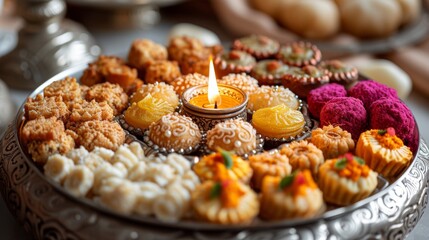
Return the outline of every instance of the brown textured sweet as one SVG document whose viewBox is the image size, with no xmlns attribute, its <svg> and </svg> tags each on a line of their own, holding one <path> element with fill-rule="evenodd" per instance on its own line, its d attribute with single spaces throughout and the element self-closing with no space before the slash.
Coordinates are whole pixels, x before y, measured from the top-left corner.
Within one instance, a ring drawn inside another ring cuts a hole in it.
<svg viewBox="0 0 429 240">
<path fill-rule="evenodd" d="M 176 61 L 181 62 L 183 58 L 185 58 L 188 53 L 189 55 L 189 52 L 199 52 L 204 50 L 205 48 L 202 42 L 198 39 L 186 36 L 179 36 L 171 38 L 167 48 L 168 52 L 169 58 Z"/>
<path fill-rule="evenodd" d="M 314 89 L 323 85 L 329 82 L 329 74 L 327 70 L 311 65 L 308 65 L 301 68 L 293 67 L 288 70 L 288 72 L 282 82 L 284 87 L 288 88 L 302 98 L 306 98 L 309 92 Z"/>
<path fill-rule="evenodd" d="M 65 122 L 67 121 L 69 116 L 70 112 L 66 104 L 62 101 L 62 97 L 49 97 L 51 98 L 44 97 L 40 94 L 33 99 L 29 98 L 24 106 L 26 120 L 31 120 L 39 118 L 46 118 L 55 117 Z"/>
<path fill-rule="evenodd" d="M 283 177 L 290 174 L 292 170 L 292 168 L 287 157 L 278 153 L 264 152 L 260 154 L 249 156 L 249 163 L 253 171 L 251 182 L 254 189 L 261 189 L 263 180 L 267 176 L 274 176 Z"/>
<path fill-rule="evenodd" d="M 89 64 L 88 68 L 84 72 L 80 80 L 83 85 L 92 86 L 99 83 L 108 82 L 119 84 L 129 95 L 143 83 L 138 79 L 136 70 L 127 66 L 123 60 L 117 57 L 113 56 L 106 56 L 102 55 L 94 62 Z"/>
<path fill-rule="evenodd" d="M 51 97 L 57 97 L 61 96 L 64 103 L 66 103 L 67 107 L 70 109 L 75 102 L 78 102 L 82 100 L 81 91 L 80 87 L 75 78 L 71 77 L 66 77 L 65 79 L 53 82 L 44 89 L 43 94 L 44 92 L 44 97 L 48 98 Z"/>
<path fill-rule="evenodd" d="M 118 115 L 127 107 L 128 103 L 128 96 L 124 91 L 119 85 L 106 82 L 106 83 L 97 84 L 91 87 L 88 90 L 86 94 L 85 99 L 88 101 L 94 100 L 98 102 L 102 102 L 106 101 L 114 111 L 114 115 Z"/>
<path fill-rule="evenodd" d="M 304 140 L 301 141 L 296 141 L 286 145 L 280 149 L 280 153 L 288 157 L 288 158 L 293 170 L 297 170 L 298 169 L 302 170 L 306 169 L 310 170 L 313 176 L 317 176 L 318 171 L 319 167 L 323 164 L 324 160 L 323 152 L 314 145 Z"/>
<path fill-rule="evenodd" d="M 59 121 L 56 117 L 52 117 L 47 119 L 44 118 L 40 118 L 26 122 L 21 132 L 21 136 L 24 142 L 34 141 L 38 141 L 55 140 L 59 138 L 61 134 L 65 132 L 64 124 L 60 119 Z"/>
<path fill-rule="evenodd" d="M 234 86 L 239 88 L 248 94 L 250 94 L 257 90 L 258 86 L 258 81 L 252 77 L 246 74 L 242 73 L 243 74 L 229 74 L 223 77 L 219 80 L 218 81 L 219 84 L 222 84 Z"/>
<path fill-rule="evenodd" d="M 233 43 L 232 49 L 241 50 L 247 52 L 253 56 L 257 59 L 264 59 L 274 57 L 277 53 L 279 49 L 280 45 L 278 42 L 265 36 L 259 35 L 251 35 L 235 40 Z"/>
<path fill-rule="evenodd" d="M 38 141 L 40 140 L 31 141 L 27 144 L 29 153 L 32 157 L 33 161 L 40 164 L 45 164 L 49 156 L 50 156 L 56 153 L 62 154 L 66 154 L 70 150 L 74 149 L 75 145 L 74 139 L 69 135 L 69 130 L 63 132 L 59 135 L 57 139 L 53 140 L 46 140 Z"/>
<path fill-rule="evenodd" d="M 350 133 L 342 129 L 338 126 L 327 125 L 322 128 L 318 128 L 312 131 L 310 141 L 317 147 L 322 151 L 325 159 L 330 159 L 335 158 L 339 156 L 348 152 L 354 152 L 355 144 Z"/>
<path fill-rule="evenodd" d="M 281 47 L 277 56 L 278 59 L 291 66 L 301 67 L 309 65 L 315 65 L 319 63 L 322 57 L 321 52 L 316 46 L 308 42 L 292 42 Z"/>
<path fill-rule="evenodd" d="M 151 64 L 156 61 L 167 60 L 168 55 L 167 50 L 165 47 L 150 40 L 146 39 L 138 39 L 132 42 L 128 55 L 128 61 L 130 65 L 140 70 L 144 70 Z"/>
<path fill-rule="evenodd" d="M 206 76 L 208 75 L 209 66 L 209 62 L 210 56 L 216 56 L 222 51 L 222 47 L 220 45 L 216 45 L 212 47 L 208 47 L 204 46 L 202 42 L 198 39 L 186 36 L 178 36 L 172 38 L 169 43 L 168 48 L 169 58 L 173 60 L 178 62 L 181 69 L 182 74 L 199 73 Z"/>
<path fill-rule="evenodd" d="M 138 79 L 137 74 L 137 70 L 129 67 L 125 65 L 121 65 L 117 66 L 111 67 L 107 69 L 107 74 L 105 77 L 106 81 L 111 83 L 120 85 L 127 93 L 129 93 L 133 92 L 135 87 L 135 83 Z"/>
<path fill-rule="evenodd" d="M 221 148 L 228 151 L 234 151 L 236 154 L 241 155 L 247 154 L 256 149 L 256 131 L 250 123 L 246 122 L 241 119 L 236 119 L 232 120 L 228 120 L 217 124 L 211 129 L 207 133 L 207 146 L 210 150 L 215 151 L 220 147 Z"/>
<path fill-rule="evenodd" d="M 138 102 L 145 98 L 149 93 L 153 98 L 161 99 L 169 103 L 173 108 L 177 107 L 179 103 L 179 99 L 173 87 L 173 86 L 167 84 L 163 82 L 158 82 L 160 83 L 150 84 L 146 84 L 144 85 L 133 94 L 130 99 L 130 103 Z"/>
<path fill-rule="evenodd" d="M 251 72 L 250 75 L 256 79 L 258 80 L 259 84 L 266 85 L 279 85 L 288 73 L 289 67 L 289 66 L 278 60 L 268 59 L 269 60 L 264 60 L 260 61 L 253 67 Z"/>
<path fill-rule="evenodd" d="M 358 79 L 358 72 L 357 68 L 350 66 L 346 65 L 346 64 L 339 60 L 329 60 L 327 61 L 322 61 L 319 66 L 324 69 L 326 69 L 329 73 L 330 82 L 333 83 L 339 83 L 343 85 L 346 85 L 352 83 Z"/>
<path fill-rule="evenodd" d="M 149 139 L 160 147 L 163 147 L 167 149 L 173 149 L 176 151 L 183 149 L 194 148 L 200 143 L 201 139 L 201 133 L 197 125 L 193 122 L 191 118 L 177 114 L 178 113 L 172 113 L 164 116 L 159 120 L 149 126 Z"/>
<path fill-rule="evenodd" d="M 116 122 L 104 121 L 100 121 L 96 120 L 94 121 L 87 121 L 80 124 L 75 128 L 76 135 L 74 136 L 77 146 L 82 146 L 89 151 L 91 151 L 96 147 L 103 147 L 115 151 L 118 147 L 124 143 L 125 139 L 125 134 L 120 125 Z"/>
<path fill-rule="evenodd" d="M 77 123 L 77 122 L 81 122 L 95 120 L 112 120 L 114 116 L 113 113 L 113 109 L 109 106 L 107 102 L 97 102 L 93 100 L 89 102 L 88 101 L 84 101 L 80 103 L 75 103 L 73 106 L 70 116 L 69 121 Z"/>
<path fill-rule="evenodd" d="M 261 86 L 253 92 L 248 95 L 249 99 L 247 107 L 249 109 L 252 111 L 255 111 L 263 108 L 272 107 L 282 104 L 284 104 L 290 108 L 296 110 L 300 109 L 300 103 L 297 96 L 293 92 L 288 89 L 281 86 Z"/>
<path fill-rule="evenodd" d="M 178 95 L 181 96 L 184 91 L 189 88 L 193 86 L 203 85 L 207 85 L 208 83 L 208 77 L 205 76 L 198 73 L 183 75 L 182 76 L 175 79 L 171 84 Z"/>
<path fill-rule="evenodd" d="M 179 66 L 177 62 L 175 61 L 170 61 L 164 60 L 166 61 L 158 61 L 154 62 L 146 69 L 145 80 L 146 83 L 150 83 L 163 82 L 170 83 L 176 79 L 177 77 L 181 76 L 181 74 Z"/>
<path fill-rule="evenodd" d="M 251 69 L 256 65 L 256 61 L 254 57 L 246 52 L 237 50 L 232 50 L 230 51 L 218 56 L 214 60 L 214 65 L 216 72 L 217 77 L 222 77 L 229 74 L 234 73 L 238 74 L 239 73 L 250 73 Z"/>
<path fill-rule="evenodd" d="M 208 181 L 196 187 L 196 188 L 192 193 L 192 197 L 191 204 L 197 218 L 210 223 L 223 224 L 241 224 L 250 223 L 257 215 L 259 211 L 259 203 L 257 194 L 247 185 L 236 181 L 226 180 L 220 182 Z M 218 193 L 213 194 L 215 187 Z"/>
</svg>

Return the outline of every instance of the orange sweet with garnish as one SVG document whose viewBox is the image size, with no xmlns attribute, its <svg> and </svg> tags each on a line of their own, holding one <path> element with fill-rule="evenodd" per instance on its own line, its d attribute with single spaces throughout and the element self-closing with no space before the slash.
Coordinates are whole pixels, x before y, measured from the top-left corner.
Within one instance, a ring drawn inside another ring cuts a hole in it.
<svg viewBox="0 0 429 240">
<path fill-rule="evenodd" d="M 336 159 L 331 159 L 325 162 L 319 169 L 318 184 L 323 193 L 323 196 L 326 202 L 342 206 L 354 203 L 369 196 L 375 189 L 377 185 L 377 173 L 373 171 L 366 165 L 364 160 L 349 153 L 348 153 Z"/>
<path fill-rule="evenodd" d="M 218 152 L 207 155 L 201 158 L 199 162 L 193 166 L 193 169 L 200 179 L 201 181 L 214 180 L 216 181 L 229 179 L 234 180 L 238 180 L 244 183 L 249 183 L 250 179 L 252 175 L 252 168 L 250 168 L 249 163 L 238 156 L 224 150 L 219 150 Z"/>
<path fill-rule="evenodd" d="M 403 142 L 396 134 L 394 128 L 386 128 L 388 129 L 375 130 L 375 129 L 364 132 L 361 134 L 357 143 L 356 154 L 357 155 L 363 158 L 370 168 L 386 177 L 394 177 L 401 173 L 410 163 L 413 155 L 409 147 L 405 146 Z"/>
<path fill-rule="evenodd" d="M 196 187 L 196 188 L 192 193 L 191 203 L 197 218 L 208 222 L 222 224 L 238 224 L 249 223 L 255 218 L 259 211 L 259 203 L 257 194 L 247 185 L 239 181 L 228 179 L 224 180 L 218 181 L 207 181 Z"/>
<path fill-rule="evenodd" d="M 263 179 L 261 202 L 261 209 L 260 214 L 261 218 L 268 220 L 274 220 L 303 217 L 311 217 L 321 212 L 325 207 L 323 200 L 322 193 L 318 188 L 312 177 L 311 173 L 308 169 L 303 171 L 297 171 L 282 178 L 281 177 L 267 176 Z"/>
</svg>

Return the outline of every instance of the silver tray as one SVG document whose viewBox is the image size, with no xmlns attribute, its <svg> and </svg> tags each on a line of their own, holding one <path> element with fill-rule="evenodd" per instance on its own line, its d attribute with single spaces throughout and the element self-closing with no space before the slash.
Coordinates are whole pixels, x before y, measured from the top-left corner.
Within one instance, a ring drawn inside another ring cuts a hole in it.
<svg viewBox="0 0 429 240">
<path fill-rule="evenodd" d="M 403 174 L 387 186 L 371 196 L 352 205 L 327 211 L 319 217 L 275 222 L 258 222 L 248 225 L 229 226 L 211 224 L 194 221 L 182 221 L 178 223 L 164 223 L 153 218 L 121 215 L 97 205 L 90 200 L 74 198 L 56 184 L 49 180 L 27 155 L 19 139 L 19 134 L 23 121 L 23 105 L 15 119 L 9 126 L 0 144 L 0 191 L 10 211 L 36 239 L 143 239 L 147 240 L 164 239 L 243 239 L 247 240 L 260 239 L 366 239 L 402 239 L 409 234 L 421 217 L 428 201 L 429 167 L 429 150 L 424 140 L 420 139 L 419 148 L 411 164 Z M 83 70 L 82 66 L 60 73 L 37 88 L 30 96 L 31 98 L 52 82 L 70 75 L 77 75 Z"/>
</svg>

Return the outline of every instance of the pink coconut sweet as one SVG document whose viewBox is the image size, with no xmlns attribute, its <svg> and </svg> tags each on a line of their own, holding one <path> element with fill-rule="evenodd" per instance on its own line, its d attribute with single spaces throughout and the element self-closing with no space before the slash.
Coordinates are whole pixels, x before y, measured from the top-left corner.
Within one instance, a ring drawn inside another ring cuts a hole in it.
<svg viewBox="0 0 429 240">
<path fill-rule="evenodd" d="M 370 106 L 373 102 L 382 98 L 387 97 L 398 98 L 396 90 L 387 86 L 372 80 L 365 80 L 357 83 L 355 86 L 348 90 L 349 96 L 360 99 L 363 103 L 366 110 L 369 111 Z"/>
<path fill-rule="evenodd" d="M 330 100 L 337 97 L 345 97 L 347 96 L 347 92 L 343 85 L 338 84 L 334 83 L 331 83 L 315 89 L 309 92 L 309 94 L 307 97 L 308 108 L 310 112 L 314 117 L 319 119 L 320 117 L 320 112 L 324 105 Z"/>
<path fill-rule="evenodd" d="M 362 101 L 356 98 L 350 97 L 337 97 L 327 102 L 322 109 L 320 113 L 320 120 L 321 126 L 325 126 L 331 124 L 335 126 L 339 126 L 343 129 L 351 133 L 353 139 L 357 140 L 362 132 L 366 130 L 367 126 L 367 112 L 365 109 Z"/>
<path fill-rule="evenodd" d="M 389 127 L 393 127 L 395 129 L 396 135 L 404 141 L 404 144 L 410 147 L 412 151 L 417 150 L 418 144 L 417 129 L 415 121 L 412 113 L 410 109 L 400 99 L 394 98 L 389 97 L 380 99 L 371 104 L 369 114 L 370 112 L 370 129 L 385 129 Z"/>
</svg>

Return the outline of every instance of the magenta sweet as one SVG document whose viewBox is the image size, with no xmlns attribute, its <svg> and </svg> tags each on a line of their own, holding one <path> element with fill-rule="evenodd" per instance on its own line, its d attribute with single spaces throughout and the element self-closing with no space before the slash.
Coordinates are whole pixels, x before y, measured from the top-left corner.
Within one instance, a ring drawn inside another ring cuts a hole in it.
<svg viewBox="0 0 429 240">
<path fill-rule="evenodd" d="M 403 140 L 405 145 L 409 146 L 413 152 L 416 150 L 418 145 L 418 140 L 416 134 L 416 125 L 411 111 L 403 102 L 396 98 L 383 98 L 374 102 L 370 107 L 370 129 L 385 129 L 389 127 L 393 127 L 395 129 L 397 136 Z"/>
<path fill-rule="evenodd" d="M 352 139 L 357 140 L 362 132 L 366 130 L 367 124 L 367 112 L 365 109 L 362 101 L 356 98 L 350 97 L 337 97 L 327 102 L 322 109 L 320 113 L 320 120 L 321 126 L 331 125 L 338 126 L 352 134 Z"/>
<path fill-rule="evenodd" d="M 337 97 L 345 97 L 347 96 L 347 92 L 343 85 L 338 84 L 334 83 L 331 83 L 315 89 L 311 91 L 307 97 L 308 107 L 309 110 L 312 115 L 317 118 L 320 118 L 320 112 L 323 107 L 328 101 Z"/>
<path fill-rule="evenodd" d="M 369 110 L 370 107 L 373 102 L 382 98 L 387 97 L 398 98 L 396 90 L 387 86 L 372 80 L 365 80 L 358 83 L 348 91 L 349 96 L 354 97 L 359 99 L 363 102 L 365 109 Z"/>
</svg>

